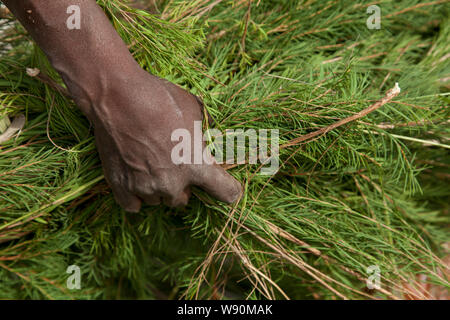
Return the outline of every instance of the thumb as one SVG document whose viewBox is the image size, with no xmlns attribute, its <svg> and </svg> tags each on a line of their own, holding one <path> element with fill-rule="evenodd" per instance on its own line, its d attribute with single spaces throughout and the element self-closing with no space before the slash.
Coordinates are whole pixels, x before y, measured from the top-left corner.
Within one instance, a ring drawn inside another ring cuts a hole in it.
<svg viewBox="0 0 450 320">
<path fill-rule="evenodd" d="M 219 200 L 228 203 L 233 203 L 238 200 L 242 193 L 242 187 L 239 181 L 238 181 L 217 164 L 211 165 L 203 165 L 198 168 L 192 182 L 195 185 L 200 187 Z"/>
</svg>

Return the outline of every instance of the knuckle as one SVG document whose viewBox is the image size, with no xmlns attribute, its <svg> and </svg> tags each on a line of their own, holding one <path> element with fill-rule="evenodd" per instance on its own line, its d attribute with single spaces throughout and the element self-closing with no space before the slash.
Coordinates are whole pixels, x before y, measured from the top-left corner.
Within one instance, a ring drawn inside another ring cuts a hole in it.
<svg viewBox="0 0 450 320">
<path fill-rule="evenodd" d="M 159 175 L 157 183 L 156 189 L 163 194 L 169 196 L 173 198 L 177 197 L 179 193 L 183 190 L 185 184 L 182 178 L 173 175 L 166 172 L 160 175 Z"/>
<path fill-rule="evenodd" d="M 148 183 L 142 183 L 137 185 L 132 188 L 137 194 L 145 195 L 149 195 L 154 193 L 153 189 L 152 184 Z"/>
<path fill-rule="evenodd" d="M 137 176 L 139 177 L 135 177 L 134 181 L 129 180 L 129 189 L 132 190 L 136 193 L 142 195 L 148 195 L 154 193 L 155 187 L 155 183 L 151 177 L 143 176 Z"/>
</svg>

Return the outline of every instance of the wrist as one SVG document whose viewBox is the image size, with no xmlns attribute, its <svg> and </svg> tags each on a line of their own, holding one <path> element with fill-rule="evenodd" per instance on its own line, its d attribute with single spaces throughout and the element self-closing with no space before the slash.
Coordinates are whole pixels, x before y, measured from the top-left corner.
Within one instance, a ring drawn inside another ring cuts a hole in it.
<svg viewBox="0 0 450 320">
<path fill-rule="evenodd" d="M 120 112 L 126 110 L 116 110 L 117 108 L 115 99 L 125 87 L 130 87 L 129 83 L 134 81 L 140 73 L 147 73 L 133 60 L 133 64 L 126 68 L 121 67 L 109 66 L 101 67 L 100 63 L 93 66 L 85 65 L 82 67 L 91 71 L 86 73 L 67 73 L 58 69 L 66 85 L 71 96 L 77 105 L 81 110 L 89 119 L 93 124 L 103 120 L 108 114 Z M 136 88 L 140 80 L 136 80 L 136 84 L 132 87 Z M 119 107 L 123 109 L 124 105 Z"/>
<path fill-rule="evenodd" d="M 93 104 L 104 96 L 107 88 L 111 86 L 112 82 L 134 72 L 139 66 L 130 53 L 126 45 L 117 33 L 104 13 L 94 0 L 60 0 L 56 1 L 34 0 L 2 0 L 29 32 L 32 37 L 45 53 L 53 67 L 59 72 L 67 86 L 69 91 L 78 105 L 88 115 Z M 75 6 L 79 8 L 79 28 L 68 28 L 67 21 L 68 17 L 67 10 L 69 6 Z"/>
</svg>

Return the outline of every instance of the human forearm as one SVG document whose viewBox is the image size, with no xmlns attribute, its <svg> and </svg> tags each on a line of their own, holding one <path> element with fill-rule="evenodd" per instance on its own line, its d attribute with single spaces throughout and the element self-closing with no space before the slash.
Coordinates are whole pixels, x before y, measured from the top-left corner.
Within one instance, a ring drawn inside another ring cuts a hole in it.
<svg viewBox="0 0 450 320">
<path fill-rule="evenodd" d="M 86 113 L 90 113 L 92 101 L 101 95 L 108 83 L 137 70 L 138 66 L 125 44 L 113 27 L 104 13 L 94 0 L 5 0 L 3 1 L 18 19 L 46 54 L 54 68 L 60 73 L 69 90 L 78 104 Z M 80 10 L 80 21 L 79 28 L 69 29 L 67 22 L 71 14 L 66 11 L 71 6 L 77 6 Z"/>
<path fill-rule="evenodd" d="M 152 205 L 163 202 L 171 206 L 187 205 L 191 185 L 200 186 L 221 200 L 231 202 L 237 200 L 242 190 L 240 183 L 212 161 L 202 164 L 178 163 L 173 160 L 172 153 L 176 143 L 172 140 L 173 133 L 181 129 L 194 136 L 193 145 L 206 147 L 201 135 L 195 133 L 195 125 L 203 120 L 203 108 L 196 97 L 179 87 L 144 71 L 133 58 L 127 47 L 94 0 L 3 0 L 47 55 L 53 66 L 61 75 L 76 103 L 93 123 L 97 147 L 104 169 L 105 177 L 112 188 L 116 200 L 126 211 L 139 212 L 142 200 Z M 67 12 L 70 5 L 80 10 L 80 27 L 74 29 L 68 28 L 67 19 L 71 16 Z"/>
</svg>

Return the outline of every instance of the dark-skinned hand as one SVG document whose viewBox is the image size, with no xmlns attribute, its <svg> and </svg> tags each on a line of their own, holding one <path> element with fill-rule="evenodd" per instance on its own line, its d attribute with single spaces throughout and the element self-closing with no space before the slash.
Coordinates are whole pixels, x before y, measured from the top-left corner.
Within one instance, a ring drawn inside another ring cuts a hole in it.
<svg viewBox="0 0 450 320">
<path fill-rule="evenodd" d="M 190 185 L 199 186 L 220 200 L 233 203 L 240 197 L 241 184 L 216 164 L 176 164 L 171 160 L 172 148 L 177 143 L 170 140 L 175 129 L 187 129 L 194 138 L 194 121 L 203 121 L 202 105 L 194 96 L 177 86 L 148 73 L 140 67 L 95 0 L 2 0 L 29 32 L 31 36 L 46 54 L 51 64 L 60 74 L 74 100 L 94 126 L 95 138 L 107 181 L 111 187 L 117 202 L 127 211 L 138 212 L 143 201 L 151 205 L 163 203 L 170 206 L 181 206 L 187 204 L 190 194 Z M 200 136 L 190 144 L 205 144 Z"/>
<path fill-rule="evenodd" d="M 92 110 L 96 110 L 102 116 L 90 115 L 94 122 L 96 143 L 103 165 L 106 178 L 112 189 L 116 200 L 127 211 L 139 211 L 142 200 L 151 205 L 163 203 L 169 206 L 185 206 L 190 198 L 190 185 L 199 186 L 219 200 L 229 203 L 236 201 L 241 192 L 241 184 L 218 165 L 174 164 L 171 158 L 172 147 L 179 142 L 171 142 L 171 135 L 174 130 L 181 128 L 188 129 L 194 139 L 194 121 L 203 121 L 203 107 L 195 96 L 168 81 L 155 77 L 140 69 L 134 77 L 115 83 Z M 205 146 L 202 137 L 197 141 L 191 142 Z"/>
</svg>

